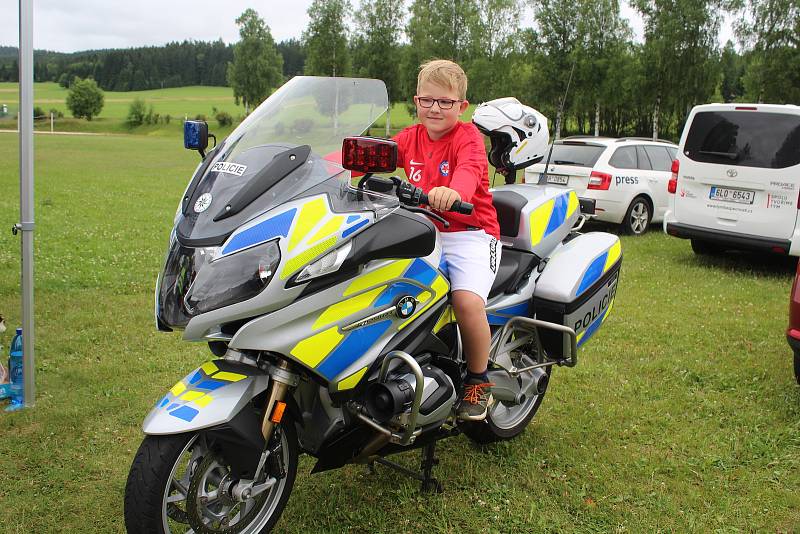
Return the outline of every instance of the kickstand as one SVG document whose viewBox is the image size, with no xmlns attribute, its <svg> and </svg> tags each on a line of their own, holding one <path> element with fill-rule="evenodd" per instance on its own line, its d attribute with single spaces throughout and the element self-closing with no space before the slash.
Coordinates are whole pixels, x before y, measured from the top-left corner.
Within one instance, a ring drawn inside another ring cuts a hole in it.
<svg viewBox="0 0 800 534">
<path fill-rule="evenodd" d="M 422 459 L 419 473 L 392 461 L 382 458 L 376 458 L 375 461 L 407 476 L 421 481 L 421 491 L 426 492 L 434 492 L 439 493 L 443 492 L 443 486 L 432 474 L 433 467 L 440 462 L 435 456 L 435 441 L 424 446 L 422 450 Z"/>
</svg>

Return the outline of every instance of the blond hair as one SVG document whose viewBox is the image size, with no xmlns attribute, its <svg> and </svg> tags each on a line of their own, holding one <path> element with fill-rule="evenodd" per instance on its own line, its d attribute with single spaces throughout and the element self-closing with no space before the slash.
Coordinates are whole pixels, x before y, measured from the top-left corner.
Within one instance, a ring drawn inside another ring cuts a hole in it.
<svg viewBox="0 0 800 534">
<path fill-rule="evenodd" d="M 450 60 L 434 59 L 422 64 L 418 73 L 417 93 L 419 93 L 422 84 L 428 82 L 453 91 L 457 93 L 460 99 L 466 99 L 467 85 L 467 77 L 463 69 L 456 63 Z"/>
</svg>

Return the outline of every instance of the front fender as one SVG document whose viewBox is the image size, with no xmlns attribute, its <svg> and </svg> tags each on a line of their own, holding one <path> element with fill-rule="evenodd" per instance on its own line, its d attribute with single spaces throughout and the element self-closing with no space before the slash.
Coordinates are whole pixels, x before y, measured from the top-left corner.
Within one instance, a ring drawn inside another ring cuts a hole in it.
<svg viewBox="0 0 800 534">
<path fill-rule="evenodd" d="M 145 434 L 174 434 L 198 430 L 226 423 L 233 419 L 252 398 L 267 389 L 270 379 L 268 375 L 259 369 L 251 366 L 219 359 L 208 362 L 189 374 L 175 385 L 156 405 L 146 417 L 142 427 Z"/>
</svg>

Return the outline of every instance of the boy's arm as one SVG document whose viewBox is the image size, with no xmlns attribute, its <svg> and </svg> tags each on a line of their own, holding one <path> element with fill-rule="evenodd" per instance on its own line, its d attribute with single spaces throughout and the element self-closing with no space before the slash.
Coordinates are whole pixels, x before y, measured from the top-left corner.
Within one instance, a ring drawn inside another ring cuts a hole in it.
<svg viewBox="0 0 800 534">
<path fill-rule="evenodd" d="M 488 173 L 485 149 L 480 138 L 469 137 L 462 143 L 457 152 L 457 164 L 450 182 L 450 188 L 456 191 L 464 202 L 471 202 L 480 182 L 483 178 L 484 173 Z"/>
</svg>

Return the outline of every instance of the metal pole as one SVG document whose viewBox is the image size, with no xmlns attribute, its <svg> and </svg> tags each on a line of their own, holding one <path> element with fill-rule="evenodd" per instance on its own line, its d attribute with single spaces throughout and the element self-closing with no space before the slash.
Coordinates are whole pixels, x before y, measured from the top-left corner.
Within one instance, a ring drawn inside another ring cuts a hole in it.
<svg viewBox="0 0 800 534">
<path fill-rule="evenodd" d="M 33 96 L 33 0 L 19 0 L 19 50 L 20 152 L 20 207 L 21 221 L 16 228 L 21 231 L 22 251 L 22 267 L 21 271 L 22 299 L 24 401 L 26 407 L 31 407 L 35 404 L 34 315 L 33 239 L 34 219 Z"/>
</svg>

